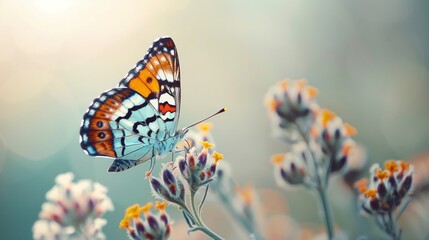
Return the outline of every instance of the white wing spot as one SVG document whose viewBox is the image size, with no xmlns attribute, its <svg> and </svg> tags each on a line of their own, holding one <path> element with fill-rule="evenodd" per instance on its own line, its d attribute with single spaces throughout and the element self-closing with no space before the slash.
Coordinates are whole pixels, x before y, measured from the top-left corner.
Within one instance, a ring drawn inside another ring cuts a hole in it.
<svg viewBox="0 0 429 240">
<path fill-rule="evenodd" d="M 170 94 L 166 93 L 162 94 L 161 95 L 159 101 L 162 103 L 166 102 L 169 103 L 169 104 L 174 106 L 175 104 L 175 100 Z"/>
</svg>

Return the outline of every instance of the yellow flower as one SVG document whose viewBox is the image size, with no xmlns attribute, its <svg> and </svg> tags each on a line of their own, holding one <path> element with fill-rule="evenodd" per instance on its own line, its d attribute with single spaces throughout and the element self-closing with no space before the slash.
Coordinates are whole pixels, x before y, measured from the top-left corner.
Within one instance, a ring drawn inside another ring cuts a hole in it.
<svg viewBox="0 0 429 240">
<path fill-rule="evenodd" d="M 202 144 L 204 148 L 204 149 L 208 149 L 214 147 L 214 144 L 210 143 L 207 141 L 203 141 Z"/>
<path fill-rule="evenodd" d="M 377 190 L 375 189 L 371 189 L 367 190 L 364 194 L 365 196 L 372 199 L 376 198 Z"/>
<path fill-rule="evenodd" d="M 389 172 L 386 170 L 384 170 L 378 169 L 375 175 L 376 177 L 382 181 L 386 178 L 390 176 Z"/>
<path fill-rule="evenodd" d="M 398 170 L 398 165 L 396 161 L 394 160 L 388 160 L 390 161 L 386 161 L 385 164 L 385 169 L 389 171 L 391 172 L 389 173 L 393 173 L 392 174 Z"/>
<path fill-rule="evenodd" d="M 157 201 L 155 205 L 155 208 L 161 211 L 164 211 L 167 205 L 167 202 L 164 201 L 162 202 Z"/>
<path fill-rule="evenodd" d="M 216 152 L 215 151 L 212 155 L 214 159 L 216 164 L 219 163 L 217 162 L 223 159 L 223 154 Z"/>
</svg>

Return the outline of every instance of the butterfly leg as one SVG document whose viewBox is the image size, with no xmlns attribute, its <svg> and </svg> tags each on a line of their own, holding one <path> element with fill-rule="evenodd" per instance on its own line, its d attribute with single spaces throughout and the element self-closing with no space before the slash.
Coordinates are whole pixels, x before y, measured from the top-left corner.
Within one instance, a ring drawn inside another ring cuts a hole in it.
<svg viewBox="0 0 429 240">
<path fill-rule="evenodd" d="M 146 176 L 150 176 L 154 168 L 155 164 L 155 157 L 156 159 L 155 155 L 156 157 L 155 152 L 155 150 L 153 150 L 153 152 L 152 156 L 153 156 L 150 160 L 150 167 L 148 171 L 146 172 Z"/>
</svg>

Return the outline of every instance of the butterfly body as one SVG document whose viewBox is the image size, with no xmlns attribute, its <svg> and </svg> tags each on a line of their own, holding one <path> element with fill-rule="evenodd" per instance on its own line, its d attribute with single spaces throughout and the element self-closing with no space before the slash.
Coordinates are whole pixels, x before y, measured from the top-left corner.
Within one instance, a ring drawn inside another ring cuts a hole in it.
<svg viewBox="0 0 429 240">
<path fill-rule="evenodd" d="M 103 93 L 94 100 L 83 117 L 80 133 L 81 147 L 88 155 L 106 157 L 115 159 L 108 171 L 122 171 L 163 154 L 174 151 L 176 145 L 183 137 L 187 130 L 177 130 L 177 126 L 180 109 L 180 67 L 176 48 L 172 38 L 164 37 L 155 41 L 143 59 L 138 62 L 120 82 L 118 86 Z"/>
</svg>

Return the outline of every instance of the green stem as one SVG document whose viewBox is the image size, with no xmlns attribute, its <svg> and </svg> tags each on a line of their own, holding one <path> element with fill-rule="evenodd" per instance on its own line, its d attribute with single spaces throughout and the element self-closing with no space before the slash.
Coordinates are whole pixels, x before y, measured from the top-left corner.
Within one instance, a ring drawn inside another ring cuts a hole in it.
<svg viewBox="0 0 429 240">
<path fill-rule="evenodd" d="M 395 220 L 393 220 L 392 213 L 391 211 L 388 212 L 389 226 L 389 233 L 392 237 L 392 239 L 397 240 L 399 240 L 401 238 L 400 235 L 400 231 L 397 225 Z"/>
<path fill-rule="evenodd" d="M 327 187 L 327 179 L 329 176 L 329 174 L 323 177 L 327 178 L 322 180 L 318 170 L 319 169 L 319 165 L 313 152 L 310 146 L 310 141 L 305 132 L 301 128 L 297 123 L 296 127 L 302 138 L 306 144 L 308 150 L 311 156 L 314 167 L 317 184 L 316 190 L 317 190 L 322 207 L 321 211 L 323 215 L 325 221 L 327 234 L 329 239 L 334 239 L 333 223 L 331 210 L 328 201 L 326 193 Z M 327 166 L 330 167 L 330 165 Z"/>
<path fill-rule="evenodd" d="M 325 220 L 326 227 L 329 240 L 330 239 L 334 239 L 333 222 L 332 214 L 325 189 L 318 189 L 318 191 L 322 206 L 322 213 Z"/>
<path fill-rule="evenodd" d="M 210 237 L 215 240 L 223 240 L 223 238 L 218 235 L 206 226 L 202 220 L 200 215 L 196 208 L 195 199 L 196 191 L 191 190 L 191 204 L 194 217 L 198 225 L 199 226 L 193 229 L 198 230 L 199 230 L 203 232 Z"/>
<path fill-rule="evenodd" d="M 200 216 L 196 208 L 195 199 L 196 191 L 193 191 L 191 188 L 191 203 L 193 214 L 196 219 L 197 223 L 200 225 L 202 225 L 202 220 L 201 222 Z"/>
</svg>

